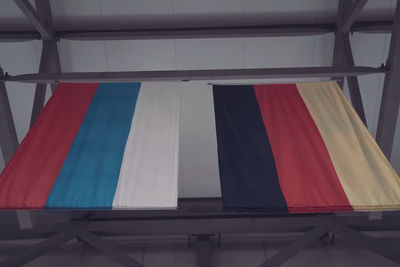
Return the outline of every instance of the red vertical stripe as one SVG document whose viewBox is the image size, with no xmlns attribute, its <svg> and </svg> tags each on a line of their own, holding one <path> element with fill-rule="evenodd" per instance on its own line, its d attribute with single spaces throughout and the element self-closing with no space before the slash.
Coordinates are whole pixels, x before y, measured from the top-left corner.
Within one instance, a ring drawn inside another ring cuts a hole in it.
<svg viewBox="0 0 400 267">
<path fill-rule="evenodd" d="M 323 140 L 303 100 L 300 95 L 295 84 L 280 84 L 278 85 L 259 85 L 253 86 L 271 145 L 276 165 L 279 181 L 290 212 L 303 212 L 345 210 L 353 210 L 343 190 Z"/>
<path fill-rule="evenodd" d="M 59 173 L 70 148 L 83 120 L 98 86 L 98 84 L 60 84 L 31 129 L 28 133 L 15 154 L 6 167 L 0 177 L 0 208 L 43 208 L 52 187 Z"/>
</svg>

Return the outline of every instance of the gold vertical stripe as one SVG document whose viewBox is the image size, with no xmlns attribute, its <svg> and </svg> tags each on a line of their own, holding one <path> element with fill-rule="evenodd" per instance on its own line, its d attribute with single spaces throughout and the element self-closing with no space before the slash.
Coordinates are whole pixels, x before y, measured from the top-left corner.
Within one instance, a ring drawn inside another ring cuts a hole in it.
<svg viewBox="0 0 400 267">
<path fill-rule="evenodd" d="M 297 88 L 305 103 L 324 141 L 330 155 L 331 159 L 340 181 L 350 203 L 355 210 L 391 210 L 400 208 L 400 179 L 362 122 L 352 106 L 342 92 L 336 82 L 322 82 L 320 83 L 298 83 Z"/>
</svg>

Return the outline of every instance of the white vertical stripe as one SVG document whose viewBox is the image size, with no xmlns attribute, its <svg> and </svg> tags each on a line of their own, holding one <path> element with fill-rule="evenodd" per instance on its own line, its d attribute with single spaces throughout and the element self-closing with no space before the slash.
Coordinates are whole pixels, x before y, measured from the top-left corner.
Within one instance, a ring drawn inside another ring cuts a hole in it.
<svg viewBox="0 0 400 267">
<path fill-rule="evenodd" d="M 161 208 L 172 208 L 177 207 L 178 177 L 179 123 L 179 118 L 180 88 L 176 82 L 149 82 L 144 84 L 142 82 L 132 122 L 131 128 L 125 149 L 116 192 L 113 203 L 113 208 L 130 209 Z"/>
</svg>

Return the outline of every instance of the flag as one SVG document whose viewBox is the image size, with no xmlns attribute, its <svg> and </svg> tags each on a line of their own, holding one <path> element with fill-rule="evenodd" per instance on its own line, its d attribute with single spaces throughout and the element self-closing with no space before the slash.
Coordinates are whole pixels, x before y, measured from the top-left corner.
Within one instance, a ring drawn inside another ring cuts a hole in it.
<svg viewBox="0 0 400 267">
<path fill-rule="evenodd" d="M 127 209 L 172 208 L 177 207 L 179 123 L 180 88 L 177 83 L 147 82 L 149 83 L 64 83 L 60 84 L 14 155 L 0 176 L 0 209 L 41 209 L 45 208 L 72 209 Z"/>
<path fill-rule="evenodd" d="M 364 211 L 400 209 L 400 179 L 340 89 L 335 82 L 317 83 L 277 84 L 263 85 L 213 85 L 213 91 L 219 166 L 223 204 L 225 209 L 254 210 L 295 213 L 300 212 Z"/>
</svg>

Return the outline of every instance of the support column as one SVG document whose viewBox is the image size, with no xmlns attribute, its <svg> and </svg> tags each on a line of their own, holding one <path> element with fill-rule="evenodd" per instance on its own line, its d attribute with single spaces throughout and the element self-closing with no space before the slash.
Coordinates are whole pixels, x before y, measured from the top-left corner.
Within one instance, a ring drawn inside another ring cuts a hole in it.
<svg viewBox="0 0 400 267">
<path fill-rule="evenodd" d="M 359 0 L 353 3 L 347 0 L 339 0 L 337 19 L 337 30 L 335 34 L 335 39 L 333 61 L 334 68 L 354 67 L 355 66 L 349 38 L 349 33 L 352 24 L 367 1 L 365 0 Z M 349 76 L 347 79 L 347 83 L 349 87 L 350 97 L 352 103 L 361 120 L 367 125 L 358 80 L 357 76 Z M 333 77 L 333 79 L 338 79 L 338 84 L 342 89 L 344 85 L 344 77 Z"/>
<path fill-rule="evenodd" d="M 18 141 L 15 127 L 12 115 L 8 97 L 5 85 L 6 84 L 2 81 L 4 76 L 3 71 L 0 66 L 0 127 L 0 145 L 3 156 L 6 165 L 18 148 Z"/>
<path fill-rule="evenodd" d="M 208 235 L 198 235 L 197 238 L 197 266 L 200 267 L 211 267 L 211 247 L 210 236 Z"/>
<path fill-rule="evenodd" d="M 48 0 L 35 0 L 37 17 L 41 19 L 46 26 L 48 27 L 50 35 L 45 38 L 45 36 L 42 36 L 42 52 L 41 56 L 39 69 L 39 73 L 60 73 L 61 69 L 60 62 L 57 45 L 57 40 L 53 37 L 54 31 L 54 27 L 52 18 L 50 5 Z M 30 128 L 34 124 L 44 105 L 47 86 L 47 84 L 43 83 L 38 83 L 36 86 L 34 101 L 30 124 Z M 51 87 L 53 93 L 57 85 L 58 84 L 53 83 L 52 82 Z"/>
<path fill-rule="evenodd" d="M 397 3 L 390 45 L 388 58 L 386 64 L 390 69 L 385 77 L 379 116 L 376 138 L 378 144 L 389 161 L 391 157 L 397 120 L 399 112 L 400 98 L 400 0 L 398 0 Z"/>
</svg>

